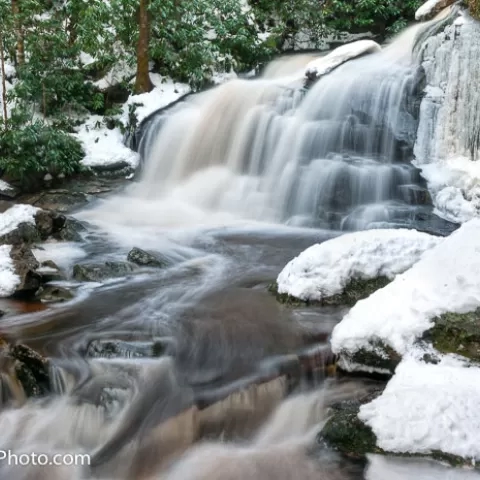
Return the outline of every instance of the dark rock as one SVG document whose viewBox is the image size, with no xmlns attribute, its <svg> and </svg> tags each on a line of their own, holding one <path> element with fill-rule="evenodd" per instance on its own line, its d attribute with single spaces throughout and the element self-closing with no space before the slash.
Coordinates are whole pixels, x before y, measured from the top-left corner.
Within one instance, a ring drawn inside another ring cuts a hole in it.
<svg viewBox="0 0 480 480">
<path fill-rule="evenodd" d="M 15 269 L 15 273 L 20 277 L 20 282 L 15 291 L 15 295 L 33 295 L 38 289 L 40 287 L 42 278 L 40 274 L 36 271 L 39 266 L 39 264 L 32 252 L 26 245 L 13 246 L 10 255 L 10 256 L 13 261 Z"/>
<path fill-rule="evenodd" d="M 349 370 L 349 366 L 355 365 L 355 371 L 363 371 L 369 373 L 373 371 L 379 374 L 386 375 L 393 375 L 397 366 L 401 360 L 400 355 L 390 347 L 378 341 L 372 344 L 370 349 L 361 349 L 354 353 L 346 352 L 340 352 L 338 356 L 338 367 L 341 369 Z"/>
<path fill-rule="evenodd" d="M 341 402 L 331 407 L 330 418 L 321 432 L 318 437 L 318 441 L 325 444 L 344 455 L 353 459 L 363 459 L 369 453 L 386 453 L 376 445 L 376 438 L 370 427 L 364 424 L 358 417 L 358 415 L 361 405 L 368 403 L 381 394 L 381 390 L 378 390 L 358 400 L 350 400 Z"/>
<path fill-rule="evenodd" d="M 148 252 L 136 247 L 134 247 L 128 254 L 127 259 L 128 261 L 136 264 L 141 266 L 156 267 L 162 268 L 167 267 L 169 263 L 168 261 Z"/>
<path fill-rule="evenodd" d="M 480 308 L 475 311 L 461 314 L 453 313 L 447 313 L 433 319 L 434 327 L 426 333 L 425 338 L 432 341 L 434 347 L 439 351 L 443 353 L 454 353 L 476 361 L 480 361 Z"/>
<path fill-rule="evenodd" d="M 403 200 L 407 203 L 411 205 L 432 205 L 432 200 L 428 189 L 415 185 L 401 185 L 399 187 Z"/>
<path fill-rule="evenodd" d="M 275 294 L 278 301 L 285 304 L 297 306 L 304 305 L 320 305 L 324 306 L 347 305 L 353 305 L 360 300 L 366 298 L 376 291 L 384 287 L 391 282 L 391 279 L 382 276 L 372 279 L 352 279 L 347 285 L 342 293 L 328 297 L 326 297 L 319 301 L 305 301 L 291 296 L 287 294 L 282 294 L 278 293 L 278 287 L 276 283 L 269 286 L 269 291 Z"/>
<path fill-rule="evenodd" d="M 64 302 L 70 300 L 74 297 L 73 293 L 69 290 L 65 288 L 53 285 L 44 285 L 37 291 L 36 295 L 36 299 L 40 300 L 43 303 L 57 303 Z"/>
<path fill-rule="evenodd" d="M 158 342 L 140 342 L 136 341 L 130 342 L 118 340 L 93 340 L 88 346 L 86 354 L 87 357 L 98 358 L 148 358 L 161 356 L 165 350 L 159 346 Z"/>
<path fill-rule="evenodd" d="M 58 232 L 65 226 L 66 218 L 65 216 L 52 211 L 40 210 L 35 214 L 35 224 L 40 236 L 42 240 L 45 240 L 52 235 Z"/>
<path fill-rule="evenodd" d="M 73 267 L 73 278 L 78 281 L 99 282 L 109 278 L 114 278 L 123 277 L 135 270 L 132 264 L 125 262 L 107 262 L 100 264 L 78 264 Z"/>
<path fill-rule="evenodd" d="M 7 185 L 9 186 L 3 187 L 0 186 L 0 198 L 5 198 L 11 200 L 16 198 L 20 193 L 18 189 L 11 185 Z"/>
<path fill-rule="evenodd" d="M 90 167 L 93 170 L 100 173 L 108 172 L 112 172 L 125 169 L 131 168 L 130 164 L 125 161 L 121 160 L 121 161 L 114 162 L 109 164 L 99 165 L 97 165 Z"/>
<path fill-rule="evenodd" d="M 28 223 L 20 223 L 15 229 L 1 236 L 0 237 L 0 244 L 10 244 L 15 245 L 24 244 L 30 244 L 41 241 L 40 235 L 37 229 L 34 224 Z"/>
<path fill-rule="evenodd" d="M 82 223 L 72 218 L 66 218 L 66 219 L 62 228 L 55 232 L 53 236 L 56 240 L 75 242 L 79 242 L 83 241 L 81 233 L 87 230 Z"/>
</svg>

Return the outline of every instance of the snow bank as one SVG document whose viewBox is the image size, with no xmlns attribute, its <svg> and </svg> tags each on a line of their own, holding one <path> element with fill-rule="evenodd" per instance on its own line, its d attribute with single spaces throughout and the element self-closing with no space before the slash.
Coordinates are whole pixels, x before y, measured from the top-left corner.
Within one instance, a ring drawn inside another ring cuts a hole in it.
<svg viewBox="0 0 480 480">
<path fill-rule="evenodd" d="M 35 222 L 34 216 L 39 209 L 30 205 L 22 204 L 18 204 L 13 206 L 0 215 L 0 235 L 4 235 L 10 232 L 16 228 L 20 223 L 30 223 L 34 224 Z"/>
<path fill-rule="evenodd" d="M 412 357 L 404 359 L 397 368 L 394 376 L 390 381 L 382 395 L 373 401 L 361 407 L 359 418 L 371 427 L 377 438 L 377 446 L 391 452 L 405 452 L 427 454 L 435 450 L 460 456 L 467 459 L 480 459 L 480 417 L 478 413 L 480 402 L 480 368 L 467 366 L 448 355 L 438 365 L 426 364 Z"/>
<path fill-rule="evenodd" d="M 332 348 L 335 353 L 344 352 L 354 353 L 363 348 L 371 349 L 371 343 L 378 339 L 401 354 L 407 353 L 416 339 L 432 326 L 431 319 L 446 312 L 466 313 L 480 307 L 480 219 L 473 219 L 442 241 L 409 270 L 395 278 L 393 282 L 376 292 L 366 299 L 358 302 L 335 328 L 332 334 Z"/>
<path fill-rule="evenodd" d="M 398 274 L 404 272 L 420 259 L 425 251 L 437 246 L 443 239 L 413 230 L 399 229 L 397 230 L 371 230 L 347 234 L 310 247 L 286 265 L 277 280 L 279 293 L 286 294 L 305 300 L 317 300 L 341 293 L 352 278 L 370 279 L 382 276 L 393 278 Z"/>
<path fill-rule="evenodd" d="M 9 296 L 14 293 L 15 289 L 20 283 L 20 279 L 15 273 L 14 265 L 10 255 L 11 245 L 2 245 L 0 248 L 0 297 L 5 297 Z"/>
<path fill-rule="evenodd" d="M 415 16 L 416 20 L 420 21 L 424 21 L 432 19 L 433 17 L 443 9 L 453 4 L 457 0 L 429 0 L 421 6 L 416 12 Z"/>
<path fill-rule="evenodd" d="M 316 59 L 310 62 L 307 66 L 305 76 L 309 78 L 317 78 L 330 72 L 347 61 L 365 54 L 378 52 L 381 51 L 380 45 L 371 40 L 360 40 L 355 42 L 347 44 L 337 48 L 327 55 Z"/>
<path fill-rule="evenodd" d="M 123 140 L 123 136 L 118 128 L 110 130 L 103 125 L 103 117 L 97 116 L 90 116 L 86 122 L 79 127 L 78 133 L 74 134 L 82 144 L 85 152 L 85 156 L 82 160 L 82 164 L 89 167 L 104 165 L 108 165 L 125 162 L 134 168 L 138 163 L 139 159 L 139 155 L 124 145 Z"/>
<path fill-rule="evenodd" d="M 150 73 L 150 78 L 155 88 L 150 92 L 142 94 L 130 96 L 127 102 L 124 106 L 123 111 L 122 120 L 125 125 L 128 123 L 128 106 L 135 103 L 143 105 L 136 107 L 136 116 L 139 123 L 146 117 L 158 109 L 165 107 L 177 100 L 182 96 L 190 92 L 191 88 L 186 84 L 175 82 L 171 79 L 158 74 Z"/>
</svg>

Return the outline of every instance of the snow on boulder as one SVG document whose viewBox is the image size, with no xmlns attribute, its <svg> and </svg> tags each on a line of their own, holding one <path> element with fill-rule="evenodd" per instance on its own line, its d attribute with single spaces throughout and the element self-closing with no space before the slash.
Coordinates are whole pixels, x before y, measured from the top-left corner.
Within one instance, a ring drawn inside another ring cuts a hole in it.
<svg viewBox="0 0 480 480">
<path fill-rule="evenodd" d="M 357 353 L 363 351 L 375 352 L 380 344 L 392 349 L 402 356 L 412 349 L 414 342 L 433 326 L 432 319 L 446 313 L 462 313 L 471 312 L 480 307 L 480 219 L 472 219 L 424 255 L 413 267 L 397 277 L 383 289 L 378 290 L 366 299 L 358 302 L 334 329 L 331 340 L 333 352 L 352 358 Z"/>
<path fill-rule="evenodd" d="M 20 278 L 16 275 L 15 271 L 15 267 L 13 262 L 10 256 L 10 252 L 12 248 L 10 245 L 2 245 L 0 248 L 0 297 L 7 297 L 11 295 L 15 292 L 16 288 L 20 283 Z"/>
<path fill-rule="evenodd" d="M 480 417 L 478 413 L 480 402 L 480 368 L 468 365 L 448 355 L 438 364 L 428 364 L 411 357 L 404 359 L 397 368 L 394 376 L 388 384 L 382 395 L 360 408 L 359 418 L 371 427 L 377 438 L 377 446 L 389 452 L 404 453 L 429 454 L 438 451 L 472 460 L 480 460 Z"/>
<path fill-rule="evenodd" d="M 39 210 L 39 209 L 30 205 L 24 204 L 16 204 L 10 208 L 0 215 L 0 236 L 3 236 L 11 232 L 15 229 L 22 223 L 29 223 L 33 225 L 35 224 L 35 215 Z"/>
<path fill-rule="evenodd" d="M 436 14 L 440 12 L 445 8 L 453 4 L 457 0 L 429 0 L 421 6 L 416 12 L 415 17 L 417 21 L 426 21 L 434 18 Z"/>
<path fill-rule="evenodd" d="M 367 54 L 381 51 L 380 45 L 371 40 L 360 40 L 355 42 L 347 44 L 337 48 L 330 53 L 324 56 L 311 61 L 307 66 L 305 76 L 310 80 L 314 80 L 330 72 L 344 63 L 359 56 Z"/>
<path fill-rule="evenodd" d="M 306 301 L 321 301 L 329 297 L 342 293 L 349 283 L 355 279 L 367 280 L 382 277 L 392 279 L 398 274 L 404 272 L 420 259 L 425 252 L 439 244 L 444 239 L 413 230 L 399 229 L 389 230 L 372 230 L 350 233 L 312 246 L 288 263 L 279 275 L 277 281 L 278 293 L 288 295 Z"/>
</svg>

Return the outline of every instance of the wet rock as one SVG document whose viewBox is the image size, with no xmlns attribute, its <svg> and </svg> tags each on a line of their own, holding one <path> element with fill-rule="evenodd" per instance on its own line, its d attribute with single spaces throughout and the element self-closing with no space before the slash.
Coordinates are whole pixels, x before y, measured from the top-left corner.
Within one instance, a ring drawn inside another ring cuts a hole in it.
<svg viewBox="0 0 480 480">
<path fill-rule="evenodd" d="M 32 252 L 26 245 L 21 245 L 17 246 L 13 246 L 10 253 L 10 256 L 13 261 L 15 269 L 15 273 L 20 277 L 20 282 L 15 291 L 15 295 L 32 295 L 37 291 L 41 284 L 42 278 L 40 274 L 37 271 L 39 264 Z"/>
<path fill-rule="evenodd" d="M 360 399 L 344 401 L 332 406 L 330 412 L 330 418 L 321 432 L 318 437 L 318 441 L 348 457 L 354 459 L 363 459 L 369 453 L 386 453 L 376 445 L 376 438 L 370 427 L 364 424 L 358 417 L 358 415 L 361 405 L 368 403 L 381 394 L 382 390 L 378 388 L 376 391 L 367 395 Z"/>
<path fill-rule="evenodd" d="M 432 200 L 428 189 L 415 185 L 401 185 L 399 188 L 401 194 L 404 201 L 411 205 L 432 205 Z"/>
<path fill-rule="evenodd" d="M 434 3 L 426 2 L 418 9 L 415 15 L 415 19 L 422 22 L 427 21 L 432 19 L 440 12 L 445 8 L 449 6 L 454 4 L 457 0 L 436 0 Z"/>
<path fill-rule="evenodd" d="M 48 260 L 41 263 L 40 267 L 37 269 L 37 273 L 41 274 L 42 278 L 42 282 L 48 283 L 46 282 L 59 281 L 66 280 L 66 277 L 59 267 L 51 260 Z"/>
<path fill-rule="evenodd" d="M 11 200 L 16 198 L 20 193 L 18 189 L 11 185 L 6 183 L 7 182 L 0 182 L 0 198 L 5 198 Z"/>
<path fill-rule="evenodd" d="M 67 301 L 73 299 L 74 297 L 73 293 L 69 290 L 65 288 L 53 285 L 45 285 L 40 287 L 35 296 L 37 300 L 39 300 L 43 303 L 58 303 Z"/>
<path fill-rule="evenodd" d="M 93 340 L 88 346 L 86 354 L 87 357 L 96 358 L 149 358 L 162 356 L 165 350 L 165 345 L 161 342 L 144 342 L 134 341 L 130 342 L 118 340 Z"/>
<path fill-rule="evenodd" d="M 125 262 L 107 262 L 100 264 L 78 264 L 73 267 L 73 278 L 78 281 L 95 282 L 100 282 L 109 278 L 116 278 L 125 276 L 132 272 L 134 268 L 132 264 Z"/>
<path fill-rule="evenodd" d="M 354 353 L 346 352 L 340 352 L 338 355 L 338 360 L 337 364 L 339 369 L 349 372 L 363 372 L 389 376 L 393 374 L 401 360 L 401 356 L 390 347 L 380 342 L 375 342 L 370 349 L 360 349 Z"/>
<path fill-rule="evenodd" d="M 37 229 L 34 224 L 28 223 L 20 223 L 16 228 L 9 232 L 5 234 L 0 236 L 0 244 L 10 244 L 14 245 L 25 244 L 30 244 L 35 243 L 41 241 L 40 235 Z"/>
<path fill-rule="evenodd" d="M 73 242 L 79 242 L 83 241 L 81 233 L 86 231 L 86 229 L 82 223 L 72 218 L 66 218 L 63 227 L 54 233 L 53 236 L 57 240 Z"/>
<path fill-rule="evenodd" d="M 335 306 L 342 305 L 354 305 L 356 302 L 369 296 L 377 290 L 383 288 L 392 281 L 389 278 L 383 276 L 372 279 L 352 279 L 345 288 L 343 293 L 324 298 L 320 301 L 305 301 L 286 294 L 280 294 L 278 291 L 278 285 L 275 283 L 269 286 L 269 290 L 276 295 L 277 300 L 282 303 L 294 306 L 309 305 Z"/>
<path fill-rule="evenodd" d="M 432 342 L 434 347 L 439 351 L 443 353 L 454 353 L 476 361 L 480 361 L 480 308 L 472 312 L 460 314 L 454 313 L 447 313 L 433 319 L 435 325 L 424 337 Z"/>
<path fill-rule="evenodd" d="M 39 210 L 35 216 L 35 224 L 41 239 L 45 240 L 52 235 L 60 231 L 64 228 L 66 221 L 66 217 L 53 211 Z"/>
<path fill-rule="evenodd" d="M 147 252 L 139 248 L 135 247 L 128 253 L 127 259 L 128 261 L 136 264 L 142 266 L 154 267 L 163 268 L 168 266 L 169 262 L 165 258 L 160 258 L 156 255 Z"/>
</svg>

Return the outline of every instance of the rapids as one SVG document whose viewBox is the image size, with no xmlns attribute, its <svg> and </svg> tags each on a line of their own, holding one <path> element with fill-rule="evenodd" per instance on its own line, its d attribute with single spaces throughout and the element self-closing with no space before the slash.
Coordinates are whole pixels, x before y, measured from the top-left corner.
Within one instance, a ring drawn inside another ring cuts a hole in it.
<svg viewBox="0 0 480 480">
<path fill-rule="evenodd" d="M 330 404 L 369 392 L 376 382 L 328 377 L 329 356 L 328 335 L 346 311 L 341 308 L 285 308 L 266 289 L 286 263 L 305 248 L 349 230 L 408 225 L 437 228 L 431 205 L 424 201 L 425 184 L 411 162 L 419 118 L 419 95 L 423 88 L 421 69 L 412 60 L 413 43 L 421 26 L 412 27 L 379 53 L 349 61 L 307 88 L 301 80 L 310 55 L 274 62 L 258 80 L 237 80 L 186 99 L 148 118 L 142 126 L 139 147 L 145 161 L 138 181 L 121 193 L 76 214 L 89 225 L 83 247 L 48 248 L 52 259 L 69 268 L 77 258 L 87 261 L 122 259 L 134 245 L 156 251 L 171 261 L 171 267 L 85 288 L 73 303 L 33 313 L 4 318 L 2 332 L 39 350 L 51 359 L 52 396 L 16 407 L 14 387 L 1 385 L 4 403 L 0 415 L 0 451 L 91 454 L 90 466 L 9 466 L 0 462 L 0 478 L 16 480 L 127 479 L 195 480 L 253 480 L 446 479 L 468 478 L 431 462 L 371 457 L 367 465 L 349 462 L 317 445 L 315 439 L 325 422 Z M 134 358 L 128 354 L 128 344 L 149 345 L 154 342 L 159 358 Z M 109 359 L 97 345 L 108 340 L 120 341 L 125 354 Z"/>
</svg>

